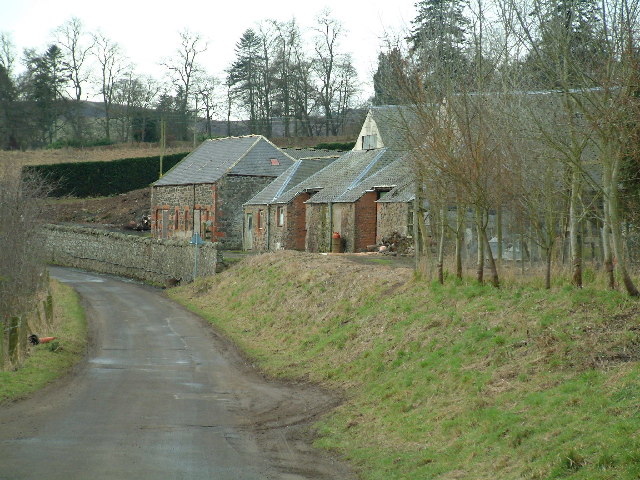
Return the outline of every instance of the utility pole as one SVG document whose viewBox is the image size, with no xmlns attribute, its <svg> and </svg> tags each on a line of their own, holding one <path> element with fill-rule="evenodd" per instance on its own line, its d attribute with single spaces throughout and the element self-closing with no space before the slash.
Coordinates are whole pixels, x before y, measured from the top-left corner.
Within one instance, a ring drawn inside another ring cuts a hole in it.
<svg viewBox="0 0 640 480">
<path fill-rule="evenodd" d="M 166 123 L 164 119 L 161 119 L 161 125 L 160 148 L 160 166 L 159 177 L 161 178 L 163 175 L 163 161 L 165 153 L 166 145 Z"/>
<path fill-rule="evenodd" d="M 195 104 L 194 116 L 193 135 L 193 147 L 195 150 L 196 146 L 196 141 L 197 121 L 198 103 L 198 99 L 196 95 Z"/>
</svg>

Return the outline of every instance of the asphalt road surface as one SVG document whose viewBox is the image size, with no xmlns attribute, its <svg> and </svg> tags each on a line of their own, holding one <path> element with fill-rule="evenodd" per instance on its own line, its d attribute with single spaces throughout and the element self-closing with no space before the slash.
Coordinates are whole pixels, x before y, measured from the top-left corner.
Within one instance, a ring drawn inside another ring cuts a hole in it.
<svg viewBox="0 0 640 480">
<path fill-rule="evenodd" d="M 90 345 L 87 359 L 74 373 L 26 400 L 0 407 L 0 480 L 35 479 L 190 479 L 243 480 L 266 479 L 341 479 L 352 478 L 347 468 L 310 446 L 308 427 L 313 420 L 336 404 L 336 399 L 325 392 L 305 385 L 280 384 L 264 380 L 227 341 L 220 337 L 202 320 L 164 297 L 160 290 L 120 279 L 68 269 L 52 268 L 52 275 L 75 288 L 82 297 L 90 327 Z"/>
</svg>

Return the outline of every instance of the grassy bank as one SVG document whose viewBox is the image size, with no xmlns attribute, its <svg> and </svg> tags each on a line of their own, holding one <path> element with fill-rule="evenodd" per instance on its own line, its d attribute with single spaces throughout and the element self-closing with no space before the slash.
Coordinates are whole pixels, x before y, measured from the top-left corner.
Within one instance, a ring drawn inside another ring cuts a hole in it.
<svg viewBox="0 0 640 480">
<path fill-rule="evenodd" d="M 57 337 L 56 341 L 32 347 L 32 352 L 18 371 L 0 372 L 0 403 L 22 398 L 34 392 L 65 373 L 84 356 L 86 344 L 86 320 L 78 296 L 73 289 L 54 280 L 50 280 L 50 287 L 52 292 L 54 317 L 51 335 Z"/>
<path fill-rule="evenodd" d="M 344 391 L 347 401 L 318 425 L 319 445 L 336 451 L 348 458 L 365 479 L 540 479 L 569 477 L 573 479 L 637 479 L 640 475 L 640 304 L 620 293 L 591 289 L 576 290 L 560 287 L 549 291 L 513 284 L 498 290 L 471 282 L 441 286 L 413 280 L 412 271 L 379 265 L 357 265 L 341 258 L 278 252 L 248 259 L 224 273 L 171 291 L 169 295 L 198 312 L 233 338 L 267 372 L 276 376 L 307 379 Z"/>
</svg>

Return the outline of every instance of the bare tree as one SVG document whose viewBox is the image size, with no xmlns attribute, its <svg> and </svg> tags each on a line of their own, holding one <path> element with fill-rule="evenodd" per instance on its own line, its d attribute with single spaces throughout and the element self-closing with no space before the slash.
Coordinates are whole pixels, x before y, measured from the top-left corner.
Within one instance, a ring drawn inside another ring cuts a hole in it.
<svg viewBox="0 0 640 480">
<path fill-rule="evenodd" d="M 94 35 L 95 48 L 92 52 L 96 59 L 99 65 L 100 76 L 99 83 L 100 92 L 102 96 L 105 114 L 104 122 L 105 136 L 107 141 L 111 141 L 111 134 L 110 127 L 112 116 L 112 109 L 114 102 L 116 91 L 116 85 L 122 74 L 127 68 L 124 57 L 118 44 L 99 32 Z"/>
<path fill-rule="evenodd" d="M 210 139 L 212 136 L 212 125 L 213 115 L 216 109 L 217 103 L 216 96 L 216 92 L 218 85 L 218 80 L 213 76 L 207 75 L 197 79 L 196 84 L 196 93 L 202 107 L 202 109 L 205 115 L 206 127 L 206 134 Z"/>
<path fill-rule="evenodd" d="M 86 67 L 86 63 L 94 43 L 87 43 L 82 23 L 78 18 L 73 17 L 55 30 L 57 41 L 61 48 L 65 59 L 64 63 L 72 85 L 74 102 L 71 109 L 71 122 L 74 133 L 74 138 L 80 140 L 83 135 L 82 115 L 80 103 L 82 99 L 83 88 L 89 79 L 90 73 Z"/>
<path fill-rule="evenodd" d="M 356 74 L 351 62 L 350 56 L 340 52 L 339 48 L 340 40 L 345 34 L 342 24 L 332 16 L 330 10 L 325 9 L 316 17 L 315 55 L 313 61 L 314 69 L 319 82 L 318 91 L 318 100 L 323 110 L 326 135 L 337 135 L 342 123 L 342 117 L 351 103 L 355 90 Z"/>
<path fill-rule="evenodd" d="M 197 58 L 207 50 L 208 46 L 206 41 L 198 34 L 185 29 L 179 33 L 180 42 L 180 46 L 176 52 L 176 57 L 173 59 L 162 60 L 162 65 L 167 68 L 170 77 L 179 94 L 180 106 L 180 112 L 183 117 L 183 129 L 182 133 L 183 139 L 186 139 L 187 131 L 187 118 L 191 100 L 194 94 L 193 89 L 193 83 L 197 74 L 201 71 L 201 67 L 197 62 Z"/>
<path fill-rule="evenodd" d="M 13 75 L 13 69 L 15 61 L 15 47 L 11 38 L 9 34 L 5 32 L 0 32 L 0 66 L 2 66 L 9 75 Z"/>
</svg>

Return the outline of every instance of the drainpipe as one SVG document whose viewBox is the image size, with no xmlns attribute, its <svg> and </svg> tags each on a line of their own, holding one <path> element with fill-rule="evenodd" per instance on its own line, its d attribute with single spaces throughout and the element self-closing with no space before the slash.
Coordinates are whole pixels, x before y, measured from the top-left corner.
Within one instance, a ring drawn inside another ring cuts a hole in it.
<svg viewBox="0 0 640 480">
<path fill-rule="evenodd" d="M 270 224 L 271 218 L 270 211 L 271 205 L 267 203 L 266 227 L 266 251 L 270 251 Z"/>
<path fill-rule="evenodd" d="M 192 215 L 192 228 L 194 234 L 196 232 L 195 225 L 195 208 L 196 190 L 196 186 L 194 182 L 193 187 L 193 196 Z"/>
<path fill-rule="evenodd" d="M 243 250 L 247 252 L 247 245 L 246 230 L 247 226 L 246 221 L 246 216 L 247 216 L 246 212 L 243 207 L 242 220 L 243 224 L 242 233 L 242 240 Z"/>
<path fill-rule="evenodd" d="M 329 224 L 328 232 L 327 251 L 330 252 L 331 248 L 332 237 L 333 229 L 333 206 L 332 202 L 328 202 L 328 206 Z"/>
</svg>

